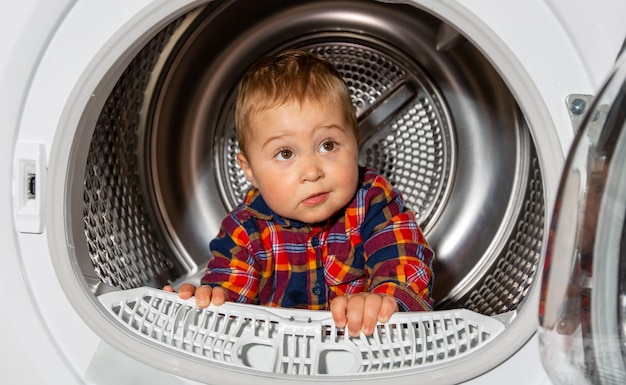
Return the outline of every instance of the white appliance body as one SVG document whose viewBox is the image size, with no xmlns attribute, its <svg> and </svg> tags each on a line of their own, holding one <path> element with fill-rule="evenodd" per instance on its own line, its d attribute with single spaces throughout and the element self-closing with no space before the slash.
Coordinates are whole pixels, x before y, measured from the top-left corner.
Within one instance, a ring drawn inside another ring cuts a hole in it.
<svg viewBox="0 0 626 385">
<path fill-rule="evenodd" d="M 50 155 L 53 151 L 67 152 L 74 133 L 69 127 L 90 99 L 99 100 L 107 95 L 89 94 L 107 71 L 122 71 L 114 64 L 151 27 L 168 16 L 194 7 L 193 0 L 71 1 L 67 0 L 45 1 L 30 0 L 0 5 L 0 107 L 0 178 L 3 182 L 0 192 L 0 233 L 4 265 L 0 296 L 3 312 L 0 322 L 3 357 L 0 365 L 1 381 L 14 384 L 49 383 L 75 384 L 88 383 L 195 383 L 188 379 L 129 358 L 112 348 L 88 326 L 68 297 L 82 293 L 67 294 L 53 264 L 55 245 L 67 243 L 67 239 L 51 239 L 58 231 L 51 227 L 60 222 L 50 217 L 63 208 L 46 207 L 46 198 L 24 203 L 20 159 L 29 159 L 38 176 L 36 191 L 38 198 L 57 193 L 64 182 L 44 175 L 54 165 Z M 490 2 L 479 0 L 444 1 L 415 1 L 453 24 L 473 38 L 503 73 L 520 104 L 524 107 L 532 126 L 546 128 L 534 132 L 535 138 L 554 150 L 541 153 L 542 162 L 558 165 L 546 171 L 547 206 L 551 207 L 564 158 L 575 131 L 566 100 L 572 94 L 593 95 L 610 69 L 626 34 L 626 26 L 620 18 L 626 13 L 626 5 L 613 1 L 558 1 Z M 541 366 L 537 337 L 533 337 L 499 366 L 469 381 L 478 384 L 548 384 L 549 380 Z"/>
</svg>

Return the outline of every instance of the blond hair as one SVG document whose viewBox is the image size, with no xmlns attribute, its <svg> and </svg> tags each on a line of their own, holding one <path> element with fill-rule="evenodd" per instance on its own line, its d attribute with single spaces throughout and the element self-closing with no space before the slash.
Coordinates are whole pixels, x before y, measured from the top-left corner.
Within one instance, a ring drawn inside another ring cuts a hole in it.
<svg viewBox="0 0 626 385">
<path fill-rule="evenodd" d="M 279 106 L 292 101 L 297 101 L 301 104 L 305 101 L 318 103 L 322 106 L 338 105 L 342 108 L 348 128 L 351 129 L 358 141 L 359 137 L 354 107 L 352 103 L 348 89 L 343 79 L 337 70 L 331 63 L 324 59 L 302 50 L 289 50 L 274 56 L 265 57 L 257 61 L 244 75 L 239 85 L 235 109 L 235 120 L 237 137 L 241 151 L 245 154 L 250 136 L 252 120 L 255 115 L 265 110 Z"/>
</svg>

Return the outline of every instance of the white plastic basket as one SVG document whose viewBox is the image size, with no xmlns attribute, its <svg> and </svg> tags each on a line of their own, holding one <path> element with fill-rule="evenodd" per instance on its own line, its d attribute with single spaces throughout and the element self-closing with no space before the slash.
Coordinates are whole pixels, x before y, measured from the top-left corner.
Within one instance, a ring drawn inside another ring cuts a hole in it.
<svg viewBox="0 0 626 385">
<path fill-rule="evenodd" d="M 378 324 L 372 336 L 349 337 L 343 328 L 335 327 L 330 312 L 274 308 L 232 303 L 200 309 L 196 307 L 194 299 L 182 300 L 175 294 L 151 288 L 139 288 L 102 294 L 98 298 L 128 332 L 162 346 L 202 360 L 271 373 L 317 376 L 344 376 L 424 368 L 461 359 L 475 352 L 506 328 L 498 319 L 463 309 L 444 311 L 395 313 L 387 324 Z"/>
</svg>

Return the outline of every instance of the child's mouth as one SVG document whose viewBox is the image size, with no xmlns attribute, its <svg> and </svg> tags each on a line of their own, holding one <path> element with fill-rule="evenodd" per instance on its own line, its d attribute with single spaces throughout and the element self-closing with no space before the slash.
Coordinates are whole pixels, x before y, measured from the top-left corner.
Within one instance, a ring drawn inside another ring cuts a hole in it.
<svg viewBox="0 0 626 385">
<path fill-rule="evenodd" d="M 322 193 L 312 194 L 301 202 L 305 205 L 310 206 L 317 205 L 322 203 L 328 198 L 329 194 L 329 193 L 326 192 Z"/>
</svg>

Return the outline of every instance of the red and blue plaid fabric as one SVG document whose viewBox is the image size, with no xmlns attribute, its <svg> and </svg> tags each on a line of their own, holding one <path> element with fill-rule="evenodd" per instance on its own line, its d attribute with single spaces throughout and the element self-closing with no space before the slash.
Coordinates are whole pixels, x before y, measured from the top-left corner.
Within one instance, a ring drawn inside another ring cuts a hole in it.
<svg viewBox="0 0 626 385">
<path fill-rule="evenodd" d="M 372 169 L 360 168 L 360 183 L 355 196 L 345 210 L 321 224 L 311 225 L 280 217 L 269 208 L 256 189 L 251 189 L 242 204 L 223 219 L 218 236 L 209 244 L 213 255 L 208 264 L 206 274 L 201 281 L 202 285 L 221 286 L 228 290 L 230 301 L 291 308 L 329 309 L 330 301 L 337 296 L 367 291 L 392 295 L 397 299 L 400 309 L 406 311 L 432 310 L 431 292 L 433 283 L 432 268 L 433 251 L 429 247 L 412 211 L 404 209 L 401 194 L 384 178 Z"/>
</svg>

